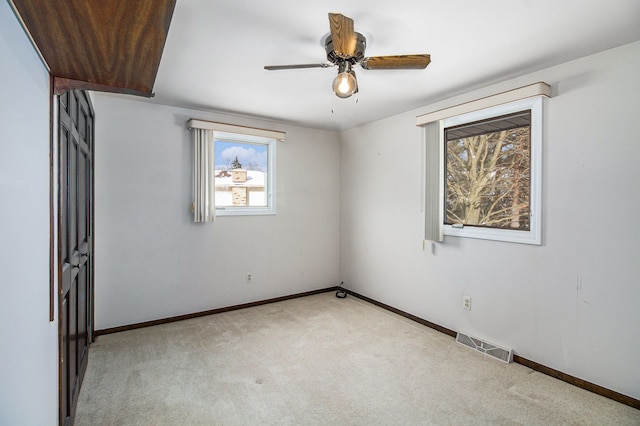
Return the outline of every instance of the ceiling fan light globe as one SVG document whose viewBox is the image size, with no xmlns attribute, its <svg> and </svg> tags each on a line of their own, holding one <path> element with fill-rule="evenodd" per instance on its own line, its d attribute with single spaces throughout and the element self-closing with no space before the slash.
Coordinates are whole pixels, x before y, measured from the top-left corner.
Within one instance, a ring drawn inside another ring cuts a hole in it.
<svg viewBox="0 0 640 426">
<path fill-rule="evenodd" d="M 357 86 L 357 82 L 355 76 L 348 72 L 342 72 L 337 75 L 333 82 L 333 90 L 338 97 L 343 98 L 347 98 L 351 96 L 356 90 Z"/>
</svg>

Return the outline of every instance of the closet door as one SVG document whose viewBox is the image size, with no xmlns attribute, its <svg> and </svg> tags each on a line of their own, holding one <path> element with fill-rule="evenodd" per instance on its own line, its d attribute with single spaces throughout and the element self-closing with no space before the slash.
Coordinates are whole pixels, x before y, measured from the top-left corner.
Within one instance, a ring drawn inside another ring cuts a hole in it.
<svg viewBox="0 0 640 426">
<path fill-rule="evenodd" d="M 59 162 L 59 268 L 60 273 L 59 288 L 60 373 L 60 425 L 72 425 L 81 384 L 87 366 L 90 337 L 92 331 L 93 265 L 93 245 L 92 241 L 93 229 L 93 158 L 94 114 L 87 92 L 74 90 L 59 96 L 58 120 Z"/>
</svg>

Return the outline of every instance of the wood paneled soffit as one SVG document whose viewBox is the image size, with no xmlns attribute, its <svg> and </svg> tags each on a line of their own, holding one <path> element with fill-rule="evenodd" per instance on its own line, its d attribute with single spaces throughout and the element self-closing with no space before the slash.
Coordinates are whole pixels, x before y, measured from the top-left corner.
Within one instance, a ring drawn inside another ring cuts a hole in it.
<svg viewBox="0 0 640 426">
<path fill-rule="evenodd" d="M 9 0 L 53 76 L 55 92 L 60 93 L 73 88 L 121 93 L 152 97 L 154 84 L 174 9 L 176 0 L 66 0 L 62 1 L 40 0 Z"/>
</svg>

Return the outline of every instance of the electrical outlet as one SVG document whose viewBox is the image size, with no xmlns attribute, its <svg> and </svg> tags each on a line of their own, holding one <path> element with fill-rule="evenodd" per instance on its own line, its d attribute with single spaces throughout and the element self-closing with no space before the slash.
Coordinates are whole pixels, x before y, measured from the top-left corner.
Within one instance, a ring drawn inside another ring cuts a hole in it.
<svg viewBox="0 0 640 426">
<path fill-rule="evenodd" d="M 464 296 L 463 297 L 463 308 L 466 310 L 470 311 L 471 309 L 471 297 L 466 295 Z"/>
<path fill-rule="evenodd" d="M 252 274 L 251 272 L 247 272 L 246 275 L 246 281 L 247 283 L 251 283 L 252 281 Z"/>
</svg>

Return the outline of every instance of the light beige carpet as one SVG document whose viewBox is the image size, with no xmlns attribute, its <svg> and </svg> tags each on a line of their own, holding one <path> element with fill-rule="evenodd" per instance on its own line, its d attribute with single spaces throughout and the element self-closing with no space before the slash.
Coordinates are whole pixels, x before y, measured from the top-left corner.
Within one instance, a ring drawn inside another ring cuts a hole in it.
<svg viewBox="0 0 640 426">
<path fill-rule="evenodd" d="M 526 424 L 543 425 L 640 425 L 640 411 L 554 379 L 517 364 L 505 364 L 456 343 L 452 338 L 352 297 L 337 299 L 332 292 L 318 295 L 159 326 L 102 336 L 91 346 L 89 362 L 76 413 L 76 425 L 435 425 Z"/>
</svg>

